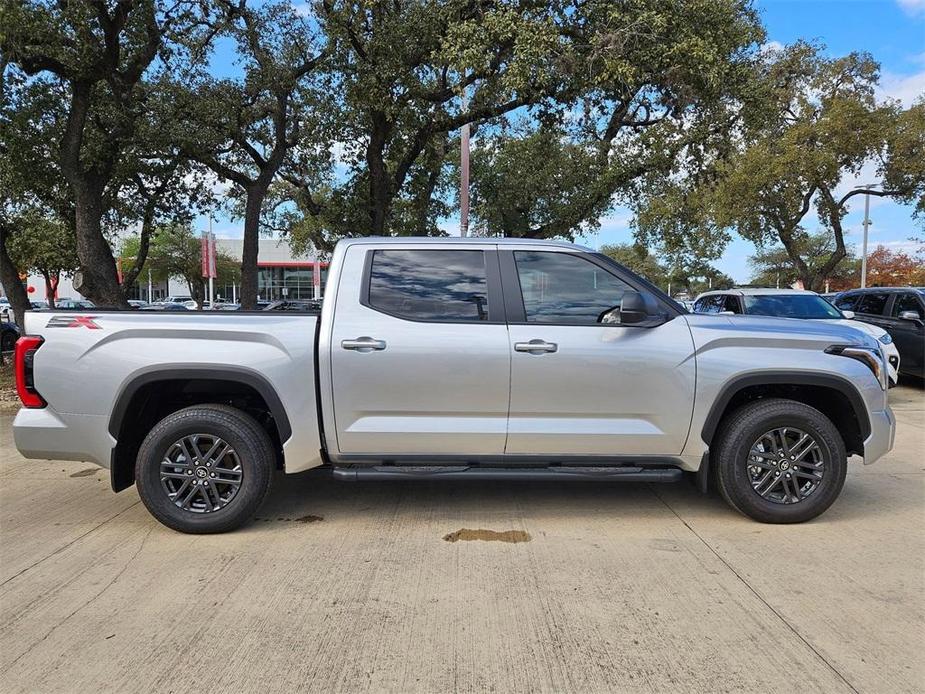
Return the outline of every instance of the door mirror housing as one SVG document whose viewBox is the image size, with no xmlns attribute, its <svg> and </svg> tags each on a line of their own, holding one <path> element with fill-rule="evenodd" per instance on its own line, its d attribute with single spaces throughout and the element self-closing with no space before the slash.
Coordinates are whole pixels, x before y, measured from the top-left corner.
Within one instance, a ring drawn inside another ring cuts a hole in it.
<svg viewBox="0 0 925 694">
<path fill-rule="evenodd" d="M 921 317 L 918 312 L 910 310 L 905 311 L 901 311 L 897 317 L 902 320 L 917 321 L 922 321 Z"/>
<path fill-rule="evenodd" d="M 625 325 L 637 325 L 655 320 L 659 320 L 663 317 L 659 313 L 657 301 L 651 295 L 634 290 L 627 290 L 624 294 L 619 307 L 605 313 L 600 322 L 613 323 L 618 321 L 606 320 L 608 315 L 617 314 L 619 318 L 619 323 Z"/>
<path fill-rule="evenodd" d="M 841 311 L 843 318 L 848 319 L 854 319 L 856 315 L 854 311 L 848 310 L 843 310 L 845 311 Z"/>
</svg>

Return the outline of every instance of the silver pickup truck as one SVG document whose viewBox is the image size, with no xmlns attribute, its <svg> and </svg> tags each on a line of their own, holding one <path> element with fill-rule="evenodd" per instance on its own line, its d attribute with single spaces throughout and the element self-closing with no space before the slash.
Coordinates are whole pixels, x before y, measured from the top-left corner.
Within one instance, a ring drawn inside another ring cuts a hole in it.
<svg viewBox="0 0 925 694">
<path fill-rule="evenodd" d="M 266 496 L 276 468 L 293 474 L 322 465 L 340 479 L 477 478 L 663 482 L 691 475 L 705 492 L 711 480 L 734 508 L 761 522 L 791 523 L 812 519 L 832 504 L 844 484 L 849 453 L 872 463 L 891 449 L 895 423 L 887 401 L 887 365 L 876 340 L 853 328 L 774 318 L 690 314 L 654 286 L 597 252 L 562 243 L 482 238 L 462 239 L 370 238 L 342 241 L 334 251 L 321 315 L 268 312 L 29 313 L 15 356 L 18 391 L 24 405 L 13 422 L 16 445 L 25 457 L 88 460 L 110 469 L 115 492 L 134 485 L 155 518 L 174 529 L 195 533 L 228 531 L 249 520 Z"/>
</svg>

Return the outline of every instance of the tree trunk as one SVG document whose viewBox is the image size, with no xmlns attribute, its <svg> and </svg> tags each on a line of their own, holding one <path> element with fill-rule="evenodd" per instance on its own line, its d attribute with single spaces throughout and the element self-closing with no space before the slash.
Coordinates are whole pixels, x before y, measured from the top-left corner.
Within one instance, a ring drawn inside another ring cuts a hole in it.
<svg viewBox="0 0 925 694">
<path fill-rule="evenodd" d="M 101 223 L 102 213 L 101 193 L 94 189 L 87 190 L 87 186 L 80 186 L 75 196 L 75 217 L 77 253 L 83 282 L 75 289 L 98 305 L 125 308 L 129 307 L 119 284 L 116 264 L 111 248 L 103 236 Z"/>
<path fill-rule="evenodd" d="M 204 279 L 200 277 L 188 278 L 186 280 L 190 296 L 197 304 L 199 310 L 203 310 L 203 304 L 206 298 L 203 285 Z"/>
<path fill-rule="evenodd" d="M 823 265 L 816 272 L 813 279 L 821 286 L 824 282 L 833 272 L 841 261 L 846 257 L 847 253 L 844 242 L 844 234 L 841 219 L 841 209 L 828 188 L 822 187 L 820 189 L 824 203 L 827 208 L 829 220 L 836 243 L 836 248 Z M 816 286 L 808 286 L 805 288 L 815 290 Z"/>
<path fill-rule="evenodd" d="M 793 238 L 793 229 L 787 229 L 777 228 L 778 236 L 791 262 L 798 279 L 802 282 L 805 289 L 810 289 L 814 279 L 814 275 L 810 271 L 806 263 L 800 255 Z"/>
<path fill-rule="evenodd" d="M 260 216 L 263 202 L 268 188 L 262 185 L 255 185 L 247 188 L 246 195 L 240 293 L 239 300 L 242 310 L 255 310 L 257 306 L 257 301 L 259 234 Z"/>
<path fill-rule="evenodd" d="M 134 285 L 142 270 L 147 259 L 150 247 L 150 238 L 153 226 L 153 207 L 152 205 L 150 214 L 146 211 L 140 234 L 138 251 L 132 266 L 124 276 L 121 286 L 121 291 L 123 299 L 127 300 L 132 291 Z"/>
<path fill-rule="evenodd" d="M 27 291 L 20 279 L 20 274 L 10 258 L 6 246 L 9 230 L 0 226 L 0 280 L 9 299 L 14 315 L 14 320 L 23 332 L 24 330 L 24 313 L 31 308 Z"/>
<path fill-rule="evenodd" d="M 105 186 L 104 175 L 83 169 L 81 158 L 84 130 L 90 108 L 92 84 L 78 80 L 73 83 L 70 107 L 64 134 L 61 140 L 59 158 L 62 171 L 74 196 L 76 244 L 82 280 L 77 290 L 98 305 L 126 308 L 128 304 L 122 295 L 112 251 L 103 235 L 101 221 L 104 212 L 103 197 Z"/>
<path fill-rule="evenodd" d="M 367 147 L 367 161 L 369 181 L 369 201 L 370 235 L 377 236 L 384 236 L 390 205 L 390 186 L 388 174 L 384 159 L 384 149 L 390 127 L 384 114 L 380 112 L 373 112 L 372 117 L 372 125 L 369 143 Z"/>
<path fill-rule="evenodd" d="M 60 273 L 57 271 L 53 271 L 45 269 L 41 271 L 45 284 L 45 295 L 49 308 L 56 308 L 55 299 L 60 277 Z"/>
</svg>

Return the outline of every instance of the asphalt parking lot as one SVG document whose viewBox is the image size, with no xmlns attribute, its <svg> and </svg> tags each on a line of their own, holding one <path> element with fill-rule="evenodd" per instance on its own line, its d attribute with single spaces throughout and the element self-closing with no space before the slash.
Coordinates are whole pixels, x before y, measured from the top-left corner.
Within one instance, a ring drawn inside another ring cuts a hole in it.
<svg viewBox="0 0 925 694">
<path fill-rule="evenodd" d="M 315 473 L 280 478 L 257 522 L 224 536 L 183 536 L 161 526 L 148 515 L 133 489 L 116 495 L 109 490 L 108 473 L 84 463 L 23 460 L 11 445 L 11 416 L 0 417 L 0 692 L 358 691 L 373 692 L 744 691 L 908 692 L 925 690 L 925 390 L 902 386 L 891 393 L 899 424 L 895 451 L 875 466 L 851 465 L 845 489 L 837 504 L 818 520 L 799 526 L 762 526 L 732 512 L 715 496 L 703 497 L 688 484 L 394 483 L 337 483 Z"/>
</svg>

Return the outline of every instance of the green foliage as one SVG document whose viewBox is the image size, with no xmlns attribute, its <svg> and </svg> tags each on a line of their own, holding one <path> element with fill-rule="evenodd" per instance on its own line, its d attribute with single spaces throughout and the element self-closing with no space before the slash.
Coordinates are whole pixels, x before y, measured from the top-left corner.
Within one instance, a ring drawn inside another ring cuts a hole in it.
<svg viewBox="0 0 925 694">
<path fill-rule="evenodd" d="M 749 0 L 590 0 L 580 3 L 534 0 L 470 3 L 449 0 L 327 0 L 295 7 L 287 0 L 136 0 L 132 2 L 53 2 L 49 0 L 0 0 L 0 221 L 10 241 L 28 217 L 70 230 L 90 296 L 101 303 L 120 300 L 126 289 L 116 284 L 109 243 L 128 225 L 141 228 L 124 281 L 129 286 L 166 241 L 156 228 L 184 228 L 196 212 L 212 203 L 205 167 L 232 185 L 225 207 L 245 221 L 242 298 L 256 298 L 257 235 L 270 230 L 288 236 L 296 249 L 329 251 L 341 237 L 363 235 L 436 235 L 457 204 L 459 127 L 473 126 L 472 229 L 478 234 L 572 238 L 592 230 L 616 202 L 634 206 L 637 243 L 653 253 L 662 287 L 726 281 L 709 266 L 736 232 L 760 247 L 781 243 L 796 274 L 810 287 L 837 272 L 846 253 L 841 223 L 855 192 L 837 196 L 838 187 L 872 161 L 882 188 L 872 191 L 917 205 L 918 217 L 925 218 L 925 99 L 908 109 L 874 100 L 879 67 L 866 53 L 828 59 L 821 47 L 801 42 L 782 50 L 758 50 L 765 33 Z M 237 74 L 217 79 L 207 72 L 213 42 L 234 48 Z M 819 226 L 834 240 L 827 256 L 815 257 L 809 230 Z"/>
<path fill-rule="evenodd" d="M 166 279 L 179 277 L 185 281 L 192 297 L 201 304 L 204 299 L 203 285 L 204 281 L 201 272 L 201 243 L 200 238 L 189 225 L 173 224 L 159 227 L 153 233 L 145 271 L 150 270 L 152 280 L 159 282 Z M 240 283 L 240 262 L 223 251 L 217 248 L 216 259 L 217 283 L 222 284 Z M 123 273 L 132 269 L 139 252 L 140 240 L 136 235 L 125 240 L 120 254 Z"/>
<path fill-rule="evenodd" d="M 667 291 L 670 285 L 672 295 L 685 294 L 692 297 L 708 289 L 721 289 L 734 287 L 735 283 L 730 277 L 703 262 L 686 265 L 660 261 L 654 254 L 638 244 L 619 244 L 602 246 L 601 252 L 663 289 Z"/>
<path fill-rule="evenodd" d="M 73 228 L 31 209 L 19 218 L 19 228 L 11 237 L 7 244 L 8 251 L 16 266 L 23 272 L 42 274 L 45 278 L 56 277 L 63 272 L 70 272 L 76 270 L 79 264 L 76 252 L 76 242 Z"/>
<path fill-rule="evenodd" d="M 608 256 L 630 270 L 643 277 L 658 286 L 663 287 L 667 286 L 668 280 L 668 271 L 653 254 L 643 247 L 631 244 L 617 244 L 601 246 L 600 252 Z"/>
<path fill-rule="evenodd" d="M 150 121 L 158 113 L 159 74 L 174 69 L 210 35 L 203 10 L 208 4 L 185 0 L 168 5 L 152 0 L 129 2 L 58 2 L 4 0 L 0 2 L 0 71 L 3 75 L 2 117 L 5 142 L 10 142 L 12 151 L 42 160 L 35 172 L 25 170 L 26 205 L 41 204 L 48 213 L 66 218 L 75 230 L 84 292 L 100 304 L 124 304 L 105 226 L 139 220 L 148 229 L 162 204 L 158 199 L 171 186 L 181 199 L 186 193 L 175 185 L 186 173 L 170 141 L 166 140 L 164 124 Z M 30 140 L 29 125 L 36 121 L 50 137 L 37 145 L 17 146 Z M 63 211 L 48 201 L 49 193 L 62 187 L 66 183 L 68 209 Z"/>
<path fill-rule="evenodd" d="M 472 210 L 475 220 L 474 231 L 481 234 L 536 238 L 560 237 L 572 240 L 576 234 L 592 230 L 599 225 L 598 219 L 610 209 L 613 190 L 609 166 L 603 173 L 598 165 L 600 154 L 594 149 L 578 143 L 563 140 L 560 133 L 551 128 L 542 127 L 521 136 L 500 135 L 487 137 L 472 154 Z"/>
<path fill-rule="evenodd" d="M 756 17 L 746 2 L 700 2 L 613 3 L 596 1 L 578 7 L 565 18 L 562 40 L 571 70 L 561 72 L 567 83 L 553 98 L 534 105 L 532 117 L 488 135 L 475 153 L 473 168 L 475 225 L 488 234 L 572 238 L 592 230 L 618 197 L 632 198 L 635 183 L 646 174 L 664 176 L 677 165 L 679 155 L 715 136 L 716 114 L 745 83 L 751 50 L 764 35 Z"/>
<path fill-rule="evenodd" d="M 869 55 L 855 53 L 834 60 L 823 56 L 821 47 L 801 42 L 785 49 L 761 54 L 742 100 L 730 112 L 733 138 L 720 142 L 694 166 L 669 179 L 648 180 L 640 190 L 638 226 L 640 240 L 660 239 L 664 246 L 690 255 L 686 248 L 701 246 L 721 250 L 733 232 L 761 247 L 769 243 L 781 243 L 796 272 L 807 288 L 816 288 L 835 271 L 846 254 L 842 224 L 849 202 L 861 192 L 854 190 L 839 196 L 835 191 L 842 182 L 859 174 L 866 163 L 874 162 L 883 187 L 869 192 L 921 203 L 923 188 L 923 104 L 904 111 L 897 103 L 877 103 L 873 95 L 879 77 L 878 66 Z M 806 222 L 811 213 L 833 241 L 831 252 L 820 263 L 802 254 L 813 246 Z"/>
<path fill-rule="evenodd" d="M 886 134 L 886 161 L 883 167 L 885 189 L 896 191 L 896 197 L 915 206 L 914 214 L 921 226 L 925 227 L 925 95 L 922 95 L 911 108 L 899 111 L 891 128 Z"/>
<path fill-rule="evenodd" d="M 751 284 L 764 287 L 790 287 L 800 280 L 799 271 L 787 250 L 781 244 L 757 249 L 756 253 L 748 258 L 752 273 Z M 831 233 L 821 232 L 800 237 L 796 251 L 806 264 L 811 273 L 818 274 L 819 270 L 831 257 L 835 250 L 835 239 Z M 850 251 L 846 251 L 846 255 L 833 270 L 829 271 L 826 278 L 832 291 L 846 289 L 856 284 L 859 276 L 859 261 Z"/>
</svg>

